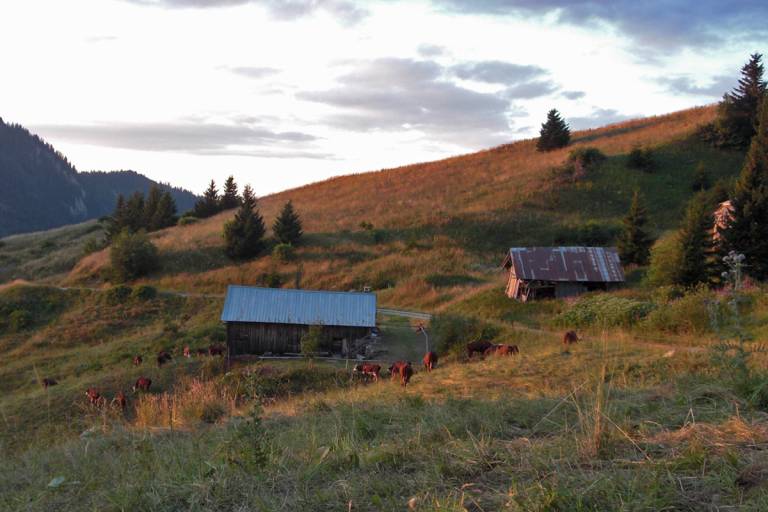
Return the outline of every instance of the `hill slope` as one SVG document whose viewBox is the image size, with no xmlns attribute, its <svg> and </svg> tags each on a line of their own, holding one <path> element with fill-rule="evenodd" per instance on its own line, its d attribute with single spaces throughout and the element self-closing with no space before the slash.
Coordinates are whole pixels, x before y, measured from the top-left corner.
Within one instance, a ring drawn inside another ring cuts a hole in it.
<svg viewBox="0 0 768 512">
<path fill-rule="evenodd" d="M 0 189 L 0 237 L 12 234 L 48 229 L 99 217 L 112 212 L 117 194 L 121 193 L 127 195 L 137 191 L 147 192 L 155 182 L 133 171 L 79 173 L 65 157 L 42 139 L 18 125 L 6 124 L 0 117 L 0 181 L 3 185 Z M 170 190 L 180 211 L 186 211 L 193 206 L 196 197 L 188 191 L 161 184 L 164 189 Z"/>
</svg>

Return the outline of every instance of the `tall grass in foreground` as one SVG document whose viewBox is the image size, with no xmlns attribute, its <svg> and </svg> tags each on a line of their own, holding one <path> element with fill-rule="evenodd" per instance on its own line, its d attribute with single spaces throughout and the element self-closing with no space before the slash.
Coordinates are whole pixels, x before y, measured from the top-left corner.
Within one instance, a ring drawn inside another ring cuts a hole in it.
<svg viewBox="0 0 768 512">
<path fill-rule="evenodd" d="M 234 394 L 212 381 L 204 381 L 197 378 L 183 378 L 173 391 L 154 395 L 141 395 L 135 404 L 135 416 L 134 425 L 140 428 L 163 427 L 171 429 L 178 428 L 191 428 L 203 423 L 212 424 L 227 416 L 233 415 L 237 409 L 237 400 Z"/>
</svg>

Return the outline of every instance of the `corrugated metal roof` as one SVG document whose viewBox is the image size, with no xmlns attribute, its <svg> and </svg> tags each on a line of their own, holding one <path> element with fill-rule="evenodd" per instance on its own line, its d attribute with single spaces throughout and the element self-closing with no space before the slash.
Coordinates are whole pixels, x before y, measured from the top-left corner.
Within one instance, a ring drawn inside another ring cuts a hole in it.
<svg viewBox="0 0 768 512">
<path fill-rule="evenodd" d="M 376 296 L 372 293 L 322 291 L 266 288 L 229 285 L 221 317 L 224 322 L 276 323 L 310 325 L 317 324 L 333 326 L 372 327 L 376 326 Z"/>
<path fill-rule="evenodd" d="M 526 248 L 510 248 L 509 252 L 502 265 L 505 269 L 512 267 L 517 278 L 525 280 L 533 280 L 579 282 L 623 282 L 625 278 L 616 248 L 590 247 L 528 247 Z"/>
</svg>

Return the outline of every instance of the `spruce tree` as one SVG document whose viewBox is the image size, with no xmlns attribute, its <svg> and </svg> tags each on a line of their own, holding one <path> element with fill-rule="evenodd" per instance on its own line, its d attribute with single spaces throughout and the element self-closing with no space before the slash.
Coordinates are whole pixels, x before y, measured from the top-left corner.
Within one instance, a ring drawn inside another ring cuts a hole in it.
<svg viewBox="0 0 768 512">
<path fill-rule="evenodd" d="M 568 126 L 562 118 L 556 109 L 551 109 L 547 115 L 547 121 L 543 123 L 540 132 L 540 138 L 538 139 L 537 146 L 538 151 L 548 151 L 564 147 L 568 145 L 570 141 L 570 130 Z"/>
<path fill-rule="evenodd" d="M 238 195 L 238 188 L 233 176 L 229 176 L 225 182 L 223 192 L 220 203 L 221 210 L 226 210 L 236 208 L 240 205 L 240 198 Z"/>
<path fill-rule="evenodd" d="M 214 180 L 211 181 L 202 198 L 196 202 L 194 209 L 195 215 L 199 218 L 206 218 L 214 215 L 220 211 L 219 195 Z"/>
<path fill-rule="evenodd" d="M 652 241 L 644 229 L 644 227 L 647 222 L 647 212 L 641 200 L 639 192 L 635 190 L 627 215 L 623 220 L 623 230 L 618 241 L 618 247 L 620 258 L 624 264 L 633 264 L 643 265 L 648 263 Z"/>
<path fill-rule="evenodd" d="M 712 209 L 704 194 L 700 193 L 693 197 L 687 207 L 681 227 L 677 235 L 678 254 L 677 269 L 673 272 L 675 283 L 687 287 L 691 287 L 701 283 L 705 284 L 711 282 L 713 276 L 712 247 L 712 232 L 713 220 Z"/>
<path fill-rule="evenodd" d="M 285 244 L 298 245 L 303 233 L 301 221 L 299 216 L 294 209 L 290 199 L 284 206 L 281 212 L 274 222 L 273 231 L 275 238 L 281 243 Z"/>
<path fill-rule="evenodd" d="M 751 142 L 743 168 L 737 181 L 732 199 L 733 213 L 732 220 L 724 233 L 727 249 L 736 251 L 746 256 L 746 273 L 759 280 L 766 280 L 768 276 L 768 100 L 763 100 L 757 125 L 757 131 Z"/>
<path fill-rule="evenodd" d="M 128 228 L 128 215 L 125 198 L 122 194 L 118 194 L 115 208 L 109 219 L 107 230 L 107 239 L 112 240 L 124 229 Z"/>
<path fill-rule="evenodd" d="M 225 251 L 228 256 L 235 259 L 245 259 L 255 256 L 264 249 L 263 238 L 265 234 L 265 227 L 263 219 L 258 211 L 256 198 L 250 186 L 246 185 L 243 190 L 242 202 L 233 220 L 226 223 L 224 227 Z"/>
<path fill-rule="evenodd" d="M 707 190 L 711 187 L 711 180 L 709 175 L 703 162 L 699 162 L 696 168 L 694 175 L 693 181 L 691 187 L 694 192 L 702 191 Z"/>
<path fill-rule="evenodd" d="M 146 199 L 144 206 L 144 226 L 149 232 L 160 228 L 158 228 L 153 226 L 153 221 L 161 199 L 163 194 L 160 188 L 156 185 L 152 185 Z"/>
<path fill-rule="evenodd" d="M 175 225 L 177 220 L 176 214 L 177 208 L 174 200 L 169 191 L 165 191 L 161 196 L 153 216 L 150 220 L 148 228 L 150 231 L 162 229 Z"/>
<path fill-rule="evenodd" d="M 131 195 L 126 204 L 127 229 L 132 232 L 136 232 L 145 227 L 145 204 L 144 195 L 140 192 L 136 192 Z"/>
<path fill-rule="evenodd" d="M 725 94 L 718 108 L 719 115 L 716 123 L 717 141 L 721 146 L 747 147 L 755 131 L 759 107 L 766 92 L 766 83 L 763 79 L 764 68 L 762 62 L 762 54 L 755 53 L 750 56 L 749 62 L 742 67 L 738 86 L 731 92 Z"/>
</svg>

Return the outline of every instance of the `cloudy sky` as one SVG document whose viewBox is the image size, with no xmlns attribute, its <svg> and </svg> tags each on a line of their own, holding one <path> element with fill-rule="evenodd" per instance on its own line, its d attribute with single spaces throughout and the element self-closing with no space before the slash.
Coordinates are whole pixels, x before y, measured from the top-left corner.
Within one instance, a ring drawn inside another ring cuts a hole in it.
<svg viewBox="0 0 768 512">
<path fill-rule="evenodd" d="M 739 69 L 751 52 L 762 51 L 768 34 L 768 1 L 723 2 L 719 0 L 444 0 L 355 2 L 342 0 L 4 0 L 0 1 L 0 118 L 24 125 L 53 143 L 82 171 L 130 169 L 201 193 L 210 178 L 220 181 L 230 174 L 264 194 L 333 176 L 446 157 L 536 135 L 547 110 L 558 107 L 573 128 L 583 128 L 710 103 L 735 84 Z"/>
</svg>

